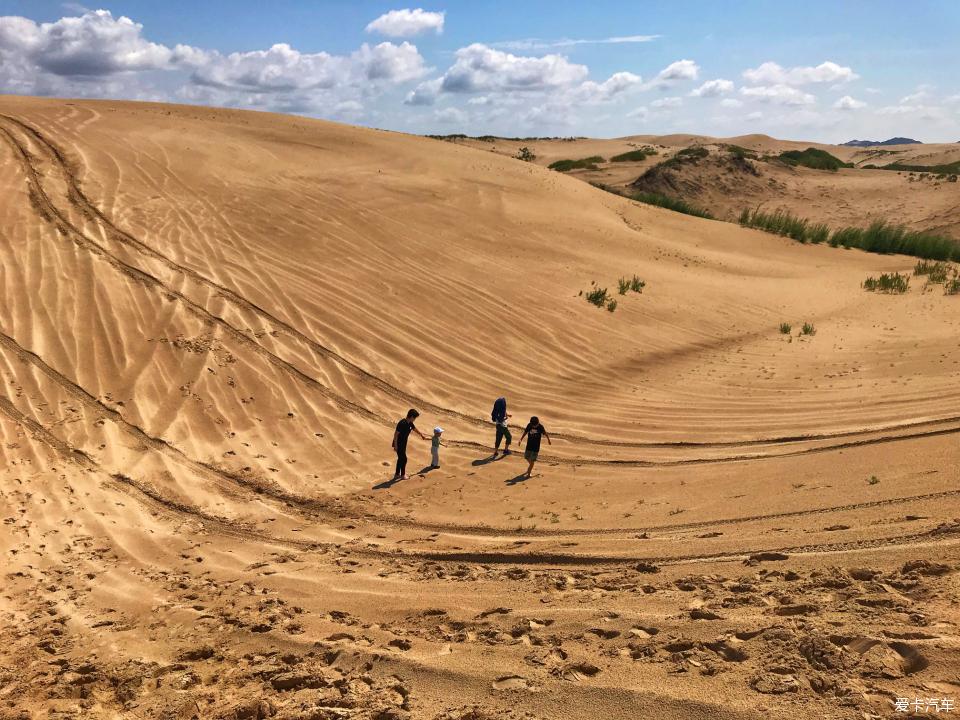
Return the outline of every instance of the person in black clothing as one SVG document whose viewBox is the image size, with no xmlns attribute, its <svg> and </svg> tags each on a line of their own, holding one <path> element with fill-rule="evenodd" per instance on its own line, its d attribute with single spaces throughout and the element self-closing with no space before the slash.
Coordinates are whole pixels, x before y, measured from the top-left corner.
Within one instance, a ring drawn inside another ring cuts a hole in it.
<svg viewBox="0 0 960 720">
<path fill-rule="evenodd" d="M 524 430 L 517 445 L 522 445 L 524 438 L 527 438 L 527 446 L 524 456 L 529 464 L 526 474 L 527 478 L 532 475 L 532 471 L 537 460 L 540 448 L 542 438 L 546 437 L 549 445 L 553 443 L 544 427 L 540 422 L 538 417 L 534 416 Z"/>
<path fill-rule="evenodd" d="M 406 451 L 408 438 L 411 432 L 416 432 L 421 439 L 427 439 L 416 427 L 414 422 L 419 415 L 418 411 L 414 409 L 410 409 L 405 418 L 399 421 L 396 427 L 393 438 L 392 447 L 397 455 L 396 471 L 393 480 L 402 480 L 406 479 L 406 466 L 407 460 Z"/>
<path fill-rule="evenodd" d="M 496 426 L 496 433 L 493 457 L 495 458 L 499 450 L 501 442 L 505 439 L 504 455 L 510 454 L 509 450 L 512 439 L 508 425 L 508 419 L 512 416 L 507 411 L 507 405 L 505 397 L 500 397 L 495 401 L 491 415 L 492 420 Z"/>
</svg>

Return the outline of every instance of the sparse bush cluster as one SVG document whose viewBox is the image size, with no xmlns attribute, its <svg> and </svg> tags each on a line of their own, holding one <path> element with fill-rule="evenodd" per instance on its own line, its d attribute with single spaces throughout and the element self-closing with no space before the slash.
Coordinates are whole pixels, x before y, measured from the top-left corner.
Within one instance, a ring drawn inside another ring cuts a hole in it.
<svg viewBox="0 0 960 720">
<path fill-rule="evenodd" d="M 618 302 L 609 292 L 607 288 L 598 286 L 594 280 L 591 283 L 592 288 L 585 293 L 581 290 L 580 295 L 585 297 L 588 302 L 600 308 L 605 308 L 612 313 L 617 309 Z M 630 277 L 622 277 L 618 279 L 618 291 L 621 296 L 626 294 L 631 291 L 637 293 L 642 293 L 646 283 L 635 274 Z"/>
<path fill-rule="evenodd" d="M 618 279 L 618 291 L 620 295 L 625 295 L 629 290 L 637 293 L 642 293 L 642 291 L 645 286 L 645 281 L 641 280 L 637 275 L 634 275 L 630 278 L 622 277 Z"/>
<path fill-rule="evenodd" d="M 877 277 L 868 277 L 862 284 L 863 289 L 870 292 L 877 292 L 889 294 L 903 294 L 908 291 L 910 279 L 908 275 L 897 273 L 884 273 Z"/>
<path fill-rule="evenodd" d="M 639 192 L 630 196 L 635 200 L 647 204 L 653 205 L 677 212 L 708 219 L 713 219 L 713 215 L 707 210 L 694 206 L 679 198 L 673 198 L 659 193 L 649 192 Z"/>
<path fill-rule="evenodd" d="M 528 147 L 524 146 L 519 149 L 517 154 L 515 157 L 520 160 L 528 162 L 533 162 L 536 158 L 536 156 Z"/>
<path fill-rule="evenodd" d="M 604 158 L 600 156 L 590 156 L 592 157 L 582 158 L 577 160 L 565 159 L 556 161 L 548 166 L 549 169 L 561 172 L 567 172 L 576 169 L 585 169 L 594 170 L 598 169 L 597 163 L 605 162 Z"/>
<path fill-rule="evenodd" d="M 816 334 L 816 328 L 812 323 L 806 322 L 802 326 L 799 335 L 802 336 L 812 336 Z M 790 335 L 793 327 L 789 322 L 781 322 L 779 326 L 779 332 L 783 335 Z"/>
<path fill-rule="evenodd" d="M 826 151 L 810 147 L 802 151 L 797 150 L 782 152 L 777 159 L 789 165 L 799 165 L 813 169 L 836 172 L 840 168 L 854 167 L 852 163 L 846 163 Z"/>
<path fill-rule="evenodd" d="M 699 160 L 708 156 L 709 152 L 706 147 L 698 145 L 694 145 L 678 151 L 672 156 L 658 165 L 657 167 L 673 167 L 688 163 L 695 163 Z"/>
<path fill-rule="evenodd" d="M 945 295 L 960 295 L 960 278 L 955 277 L 949 281 L 945 284 Z"/>
<path fill-rule="evenodd" d="M 612 157 L 610 162 L 621 162 L 642 161 L 650 156 L 654 156 L 658 154 L 657 150 L 649 146 L 644 146 L 643 148 L 632 150 Z"/>
<path fill-rule="evenodd" d="M 882 221 L 876 221 L 867 228 L 847 227 L 831 230 L 823 223 L 815 224 L 782 210 L 771 213 L 746 209 L 740 214 L 739 221 L 741 225 L 789 237 L 801 242 L 819 243 L 827 242 L 834 247 L 856 248 L 869 252 L 884 254 L 897 253 L 931 260 L 948 261 L 960 261 L 960 243 L 950 238 L 912 230 Z"/>
<path fill-rule="evenodd" d="M 941 284 L 946 283 L 950 276 L 952 271 L 955 276 L 957 270 L 953 270 L 949 264 L 941 261 L 933 261 L 921 260 L 915 265 L 914 272 L 914 276 L 926 276 L 929 283 Z"/>
</svg>

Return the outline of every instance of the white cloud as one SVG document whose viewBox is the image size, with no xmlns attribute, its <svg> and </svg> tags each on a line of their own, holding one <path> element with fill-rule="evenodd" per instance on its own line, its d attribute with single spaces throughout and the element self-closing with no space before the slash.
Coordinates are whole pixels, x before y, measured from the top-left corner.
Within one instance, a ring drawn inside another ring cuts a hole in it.
<svg viewBox="0 0 960 720">
<path fill-rule="evenodd" d="M 754 98 L 764 101 L 778 104 L 796 106 L 813 104 L 817 101 L 814 96 L 787 85 L 779 84 L 777 85 L 741 88 L 740 93 L 745 96 Z"/>
<path fill-rule="evenodd" d="M 617 72 L 601 84 L 593 81 L 585 81 L 575 89 L 574 94 L 581 102 L 595 103 L 609 101 L 633 88 L 639 87 L 642 82 L 642 77 L 629 72 Z"/>
<path fill-rule="evenodd" d="M 169 69 L 178 56 L 178 50 L 147 41 L 141 34 L 143 26 L 123 16 L 115 18 L 108 10 L 97 10 L 78 17 L 64 17 L 52 23 L 38 23 L 23 17 L 10 16 L 0 17 L 0 57 L 5 65 L 11 63 L 35 67 L 38 71 L 66 77 L 101 77 L 123 72 L 164 69 Z"/>
<path fill-rule="evenodd" d="M 726 98 L 720 101 L 721 106 L 729 108 L 738 108 L 742 106 L 743 102 L 737 99 L 733 98 Z"/>
<path fill-rule="evenodd" d="M 666 98 L 660 98 L 651 102 L 651 107 L 660 110 L 677 108 L 682 106 L 682 99 L 679 97 L 668 97 Z"/>
<path fill-rule="evenodd" d="M 454 64 L 447 70 L 442 79 L 441 88 L 444 92 L 465 93 L 496 91 L 539 91 L 571 86 L 584 80 L 589 72 L 586 66 L 571 63 L 563 56 L 550 54 L 539 57 L 518 56 L 477 43 L 456 51 Z"/>
<path fill-rule="evenodd" d="M 632 35 L 594 39 L 572 39 L 546 40 L 535 38 L 489 43 L 490 47 L 519 51 L 526 51 L 594 44 L 619 44 L 651 42 L 659 38 L 659 35 Z"/>
<path fill-rule="evenodd" d="M 911 105 L 920 104 L 932 99 L 933 86 L 924 84 L 918 86 L 914 92 L 901 98 L 899 104 L 902 105 Z"/>
<path fill-rule="evenodd" d="M 192 80 L 196 83 L 220 88 L 256 92 L 272 92 L 298 90 L 330 89 L 338 86 L 355 85 L 379 81 L 401 83 L 421 77 L 426 71 L 423 59 L 416 47 L 406 42 L 399 45 L 386 42 L 373 46 L 365 44 L 348 56 L 337 56 L 326 53 L 302 53 L 286 44 L 277 44 L 266 50 L 233 53 L 224 56 L 215 51 L 208 53 L 202 61 L 195 60 Z"/>
<path fill-rule="evenodd" d="M 463 125 L 468 121 L 469 117 L 464 111 L 454 107 L 449 107 L 434 111 L 434 119 L 438 122 L 449 124 L 454 124 Z"/>
<path fill-rule="evenodd" d="M 411 37 L 430 31 L 440 35 L 443 31 L 445 18 L 445 12 L 429 12 L 417 7 L 417 9 L 410 9 L 392 10 L 375 19 L 366 26 L 366 32 L 379 34 L 391 37 Z"/>
<path fill-rule="evenodd" d="M 865 102 L 855 99 L 849 95 L 845 95 L 836 101 L 833 106 L 835 109 L 852 110 L 860 109 L 867 106 Z"/>
<path fill-rule="evenodd" d="M 418 106 L 432 105 L 436 100 L 442 84 L 442 78 L 436 78 L 431 80 L 420 83 L 415 89 L 408 93 L 403 104 Z"/>
<path fill-rule="evenodd" d="M 659 72 L 654 81 L 655 85 L 666 86 L 675 82 L 690 80 L 694 80 L 698 77 L 699 67 L 695 62 L 691 60 L 683 59 L 672 63 Z"/>
<path fill-rule="evenodd" d="M 703 83 L 700 87 L 693 90 L 690 95 L 694 97 L 715 97 L 733 92 L 734 88 L 734 82 L 724 79 L 715 79 Z"/>
<path fill-rule="evenodd" d="M 830 61 L 826 61 L 815 67 L 805 66 L 785 68 L 774 62 L 765 62 L 758 67 L 744 71 L 743 76 L 748 82 L 754 85 L 770 86 L 781 85 L 801 85 L 817 83 L 841 83 L 854 80 L 859 77 L 851 68 L 842 66 Z"/>
</svg>

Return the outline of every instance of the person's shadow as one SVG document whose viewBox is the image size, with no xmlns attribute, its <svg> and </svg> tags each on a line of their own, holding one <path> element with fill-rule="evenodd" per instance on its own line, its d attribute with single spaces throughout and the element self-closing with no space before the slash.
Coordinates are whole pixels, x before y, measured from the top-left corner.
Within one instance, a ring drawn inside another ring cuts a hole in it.
<svg viewBox="0 0 960 720">
<path fill-rule="evenodd" d="M 507 457 L 507 455 L 503 454 L 498 457 L 496 452 L 493 455 L 472 461 L 472 466 L 476 467 L 481 466 L 492 463 Z"/>
<path fill-rule="evenodd" d="M 505 484 L 509 486 L 513 486 L 524 482 L 529 479 L 528 475 L 524 472 L 516 476 L 505 481 Z"/>
<path fill-rule="evenodd" d="M 382 490 L 391 488 L 400 481 L 400 478 L 392 478 L 389 480 L 385 481 L 373 486 L 372 490 Z M 423 476 L 432 471 L 438 469 L 432 466 L 425 466 L 419 471 L 411 474 L 414 475 Z"/>
</svg>

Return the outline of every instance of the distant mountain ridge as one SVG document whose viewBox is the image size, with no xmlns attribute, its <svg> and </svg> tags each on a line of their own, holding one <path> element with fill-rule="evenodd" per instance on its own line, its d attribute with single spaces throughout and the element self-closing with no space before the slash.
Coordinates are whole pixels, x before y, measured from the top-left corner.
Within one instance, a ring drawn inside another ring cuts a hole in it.
<svg viewBox="0 0 960 720">
<path fill-rule="evenodd" d="M 844 146 L 866 147 L 910 144 L 923 144 L 918 140 L 902 137 L 895 137 L 884 141 L 858 140 L 852 140 L 841 144 Z"/>
</svg>

